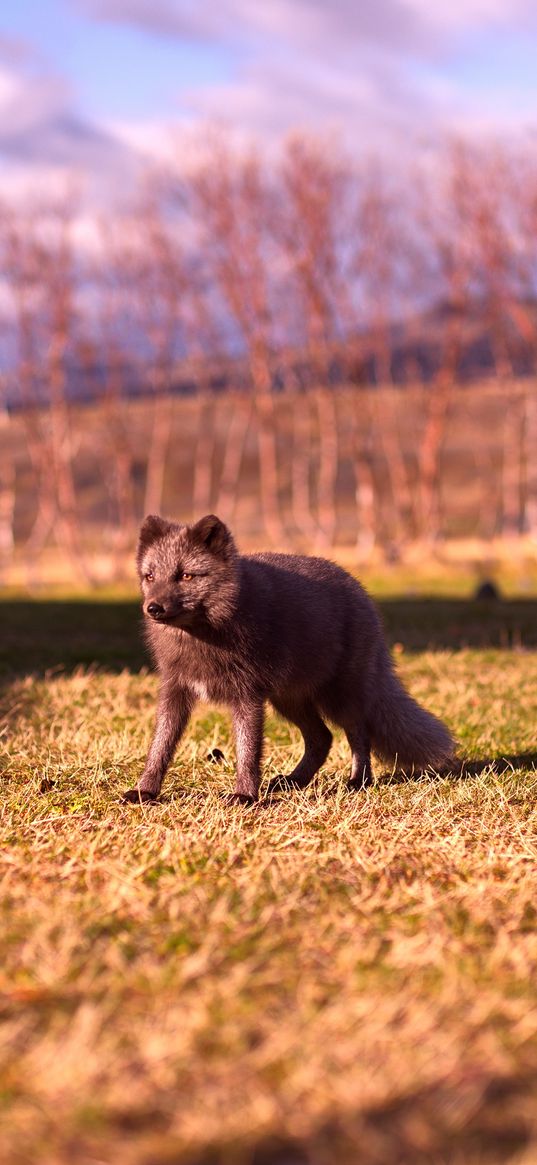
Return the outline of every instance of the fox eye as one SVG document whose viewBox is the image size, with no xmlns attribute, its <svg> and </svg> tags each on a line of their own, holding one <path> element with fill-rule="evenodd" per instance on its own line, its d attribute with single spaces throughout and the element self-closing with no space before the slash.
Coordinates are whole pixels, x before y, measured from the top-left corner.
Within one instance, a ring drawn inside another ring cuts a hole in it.
<svg viewBox="0 0 537 1165">
<path fill-rule="evenodd" d="M 188 581 L 192 579 L 193 577 L 192 573 L 184 572 L 181 575 L 181 579 L 184 581 Z"/>
<path fill-rule="evenodd" d="M 154 580 L 154 575 L 152 571 L 147 571 L 144 575 L 145 580 L 150 582 Z"/>
</svg>

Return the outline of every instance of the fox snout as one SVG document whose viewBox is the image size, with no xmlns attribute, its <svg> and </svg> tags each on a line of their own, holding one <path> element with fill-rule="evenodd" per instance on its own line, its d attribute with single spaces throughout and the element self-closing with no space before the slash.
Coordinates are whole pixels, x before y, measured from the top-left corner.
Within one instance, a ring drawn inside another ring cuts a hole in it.
<svg viewBox="0 0 537 1165">
<path fill-rule="evenodd" d="M 157 622 L 161 622 L 179 617 L 182 613 L 182 604 L 177 602 L 175 598 L 161 594 L 157 596 L 148 596 L 143 605 L 144 613 Z"/>
<path fill-rule="evenodd" d="M 146 606 L 146 613 L 156 620 L 166 617 L 166 607 L 159 603 L 151 600 Z"/>
</svg>

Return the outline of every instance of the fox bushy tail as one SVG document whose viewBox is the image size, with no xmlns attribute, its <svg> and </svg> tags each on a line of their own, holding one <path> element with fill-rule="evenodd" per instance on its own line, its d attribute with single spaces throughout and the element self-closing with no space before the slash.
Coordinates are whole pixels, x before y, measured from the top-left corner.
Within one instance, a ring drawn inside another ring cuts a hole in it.
<svg viewBox="0 0 537 1165">
<path fill-rule="evenodd" d="M 395 762 L 406 767 L 439 766 L 454 756 L 455 743 L 447 727 L 438 719 L 418 704 L 407 692 L 395 673 L 387 651 L 380 656 L 374 692 L 368 711 L 367 721 L 373 750 L 386 762 Z"/>
</svg>

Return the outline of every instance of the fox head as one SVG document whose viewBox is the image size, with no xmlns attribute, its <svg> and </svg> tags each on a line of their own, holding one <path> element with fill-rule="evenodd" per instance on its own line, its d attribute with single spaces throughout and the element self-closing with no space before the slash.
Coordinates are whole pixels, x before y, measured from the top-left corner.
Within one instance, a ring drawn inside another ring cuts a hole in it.
<svg viewBox="0 0 537 1165">
<path fill-rule="evenodd" d="M 237 551 L 231 533 L 222 521 L 214 515 L 207 515 L 191 526 L 178 524 L 154 515 L 148 515 L 141 526 L 136 559 L 143 599 L 143 611 L 147 618 L 157 623 L 188 629 L 208 624 L 217 627 L 223 625 L 233 612 L 238 591 L 238 574 Z"/>
</svg>

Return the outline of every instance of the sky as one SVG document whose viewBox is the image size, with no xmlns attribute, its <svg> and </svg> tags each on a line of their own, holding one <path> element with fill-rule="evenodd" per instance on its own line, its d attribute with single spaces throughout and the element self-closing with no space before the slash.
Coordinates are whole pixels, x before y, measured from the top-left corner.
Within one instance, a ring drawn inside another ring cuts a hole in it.
<svg viewBox="0 0 537 1165">
<path fill-rule="evenodd" d="M 211 126 L 220 125 L 268 150 L 294 129 L 340 139 L 356 153 L 396 153 L 434 148 L 445 133 L 537 138 L 537 0 L 239 0 L 20 0 L 4 7 L 0 19 L 0 174 L 4 194 L 39 190 L 76 171 L 86 175 L 91 188 L 105 198 L 118 194 L 150 159 L 182 155 Z"/>
</svg>

